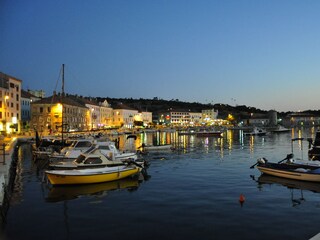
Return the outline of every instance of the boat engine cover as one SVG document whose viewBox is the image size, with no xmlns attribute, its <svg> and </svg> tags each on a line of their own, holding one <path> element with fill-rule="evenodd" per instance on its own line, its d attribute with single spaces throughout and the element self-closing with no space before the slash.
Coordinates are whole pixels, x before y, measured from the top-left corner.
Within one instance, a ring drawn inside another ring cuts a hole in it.
<svg viewBox="0 0 320 240">
<path fill-rule="evenodd" d="M 260 158 L 257 160 L 259 162 L 257 163 L 264 164 L 268 161 L 264 158 Z"/>
</svg>

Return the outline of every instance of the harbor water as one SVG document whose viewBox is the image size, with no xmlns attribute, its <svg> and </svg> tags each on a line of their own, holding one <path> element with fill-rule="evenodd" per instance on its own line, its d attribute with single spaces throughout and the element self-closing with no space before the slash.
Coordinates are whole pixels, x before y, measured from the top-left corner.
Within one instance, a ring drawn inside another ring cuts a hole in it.
<svg viewBox="0 0 320 240">
<path fill-rule="evenodd" d="M 184 135 L 173 132 L 142 133 L 137 135 L 137 139 L 128 138 L 124 135 L 120 136 L 120 149 L 136 148 L 143 143 L 163 144 L 170 143 L 176 150 L 150 153 L 143 157 L 151 163 L 147 171 L 149 176 L 106 183 L 76 186 L 62 186 L 54 187 L 47 183 L 44 177 L 44 162 L 33 162 L 30 144 L 21 145 L 18 151 L 16 177 L 10 200 L 9 208 L 2 224 L 0 239 L 10 240 L 31 239 L 101 239 L 132 240 L 151 239 L 156 240 L 172 239 L 176 240 L 211 239 L 309 239 L 320 232 L 320 184 L 312 183 L 291 182 L 276 178 L 269 178 L 260 174 L 256 168 L 250 169 L 259 157 L 264 157 L 271 161 L 279 161 L 293 151 L 296 159 L 307 160 L 307 141 L 290 141 L 294 137 L 314 137 L 315 129 L 292 129 L 289 133 L 269 133 L 265 136 L 245 136 L 242 130 L 230 130 L 224 133 L 223 138 L 211 137 L 197 137 L 193 135 Z"/>
</svg>

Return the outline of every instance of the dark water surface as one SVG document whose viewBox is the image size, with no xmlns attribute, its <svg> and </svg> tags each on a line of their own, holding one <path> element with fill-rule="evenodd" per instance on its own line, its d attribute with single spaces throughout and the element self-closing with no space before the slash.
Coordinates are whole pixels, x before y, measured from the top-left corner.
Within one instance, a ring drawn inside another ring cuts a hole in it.
<svg viewBox="0 0 320 240">
<path fill-rule="evenodd" d="M 250 169 L 258 157 L 265 157 L 271 161 L 279 161 L 291 152 L 291 139 L 295 137 L 314 137 L 314 129 L 297 130 L 287 133 L 271 134 L 261 137 L 243 136 L 242 131 L 228 131 L 223 138 L 197 138 L 193 136 L 180 136 L 176 133 L 141 134 L 136 141 L 145 142 L 170 142 L 180 149 L 172 152 L 155 153 L 145 156 L 151 164 L 148 170 L 149 180 L 127 179 L 109 183 L 82 186 L 52 187 L 43 182 L 43 170 L 40 165 L 33 162 L 30 145 L 22 145 L 19 150 L 16 181 L 5 223 L 2 227 L 2 239 L 12 240 L 27 239 L 144 239 L 160 240 L 169 239 L 308 239 L 320 232 L 320 192 L 320 184 L 313 183 L 305 184 L 262 176 L 257 169 Z M 307 145 L 303 142 L 294 142 L 294 151 L 296 158 L 307 160 Z M 246 197 L 242 206 L 239 201 L 240 193 Z M 122 137 L 122 147 L 126 147 L 126 139 Z M 301 189 L 288 188 L 288 184 Z M 266 183 L 258 183 L 258 178 Z"/>
</svg>

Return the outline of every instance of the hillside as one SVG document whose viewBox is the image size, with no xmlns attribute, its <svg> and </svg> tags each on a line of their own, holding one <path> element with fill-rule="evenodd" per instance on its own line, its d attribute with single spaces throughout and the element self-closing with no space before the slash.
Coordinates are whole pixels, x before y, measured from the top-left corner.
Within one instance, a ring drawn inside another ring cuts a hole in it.
<svg viewBox="0 0 320 240">
<path fill-rule="evenodd" d="M 167 100 L 160 99 L 156 98 L 150 99 L 145 99 L 139 98 L 141 99 L 123 98 L 102 98 L 98 97 L 96 100 L 100 102 L 106 100 L 113 106 L 118 105 L 116 104 L 122 103 L 130 107 L 143 111 L 149 111 L 155 113 L 173 110 L 181 111 L 200 112 L 206 109 L 212 109 L 218 110 L 219 115 L 217 116 L 220 118 L 226 118 L 229 114 L 233 114 L 235 118 L 247 116 L 251 113 L 258 113 L 264 114 L 268 112 L 252 107 L 248 107 L 243 105 L 234 107 L 226 104 L 203 104 L 195 102 L 189 103 L 191 102 L 182 102 L 177 99 Z"/>
</svg>

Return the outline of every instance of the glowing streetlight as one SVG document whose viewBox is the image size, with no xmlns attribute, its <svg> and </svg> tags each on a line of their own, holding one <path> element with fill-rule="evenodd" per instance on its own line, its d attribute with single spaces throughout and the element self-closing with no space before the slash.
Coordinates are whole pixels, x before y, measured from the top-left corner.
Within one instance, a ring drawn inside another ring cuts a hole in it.
<svg viewBox="0 0 320 240">
<path fill-rule="evenodd" d="M 92 126 L 91 130 L 93 130 L 93 116 L 94 108 L 91 108 L 91 122 Z"/>
<path fill-rule="evenodd" d="M 4 125 L 5 128 L 6 133 L 7 131 L 7 100 L 9 100 L 9 96 L 7 94 L 5 97 L 5 104 L 4 108 L 5 112 L 4 111 L 5 115 L 5 127 Z"/>
</svg>

